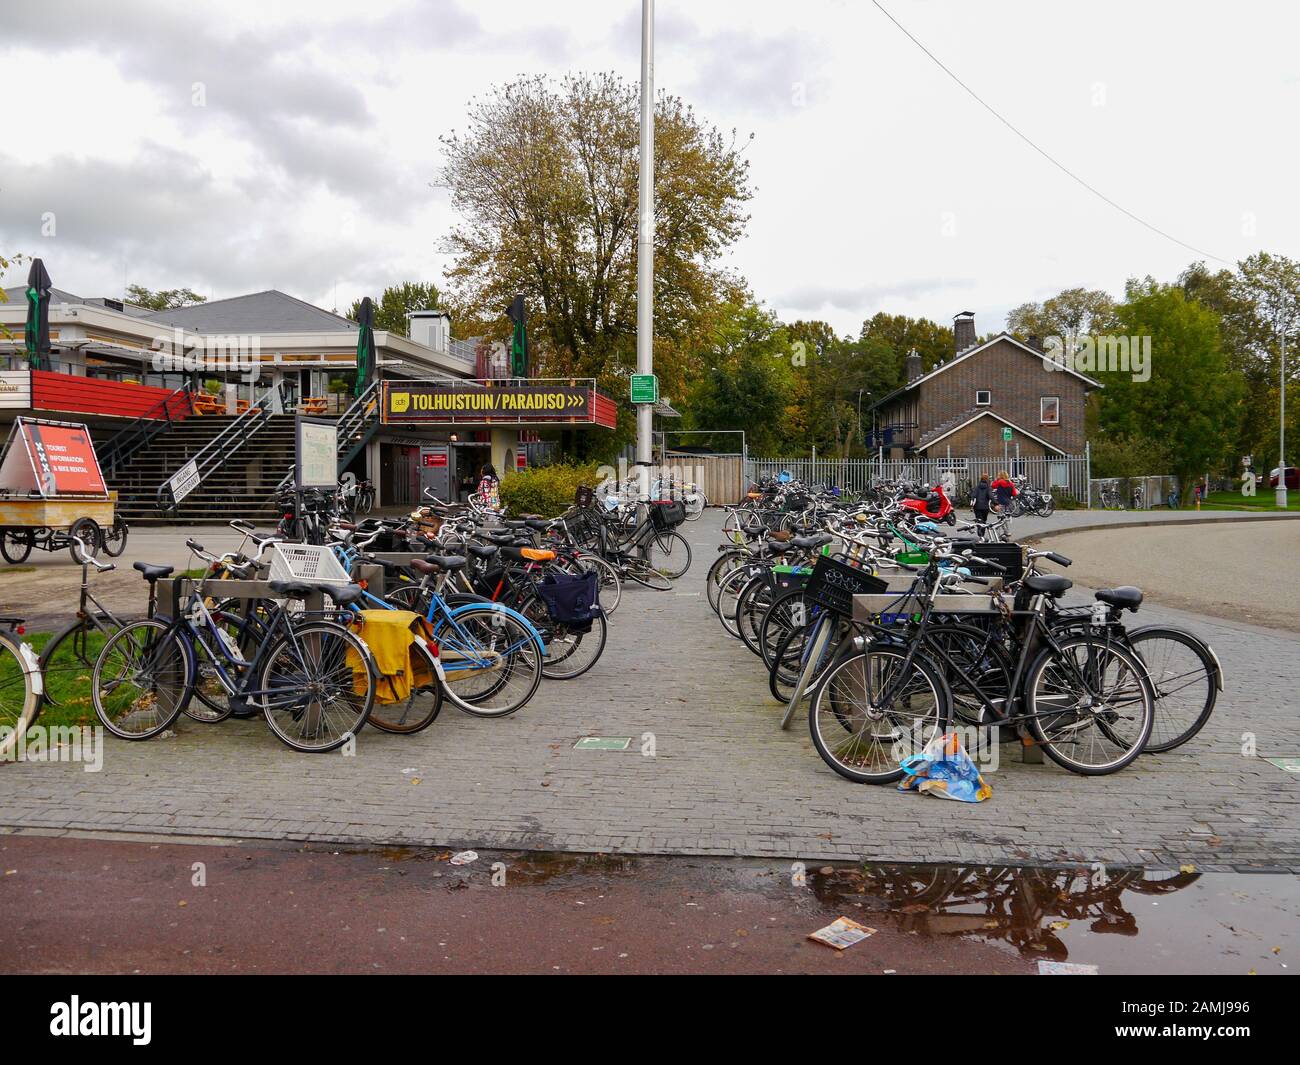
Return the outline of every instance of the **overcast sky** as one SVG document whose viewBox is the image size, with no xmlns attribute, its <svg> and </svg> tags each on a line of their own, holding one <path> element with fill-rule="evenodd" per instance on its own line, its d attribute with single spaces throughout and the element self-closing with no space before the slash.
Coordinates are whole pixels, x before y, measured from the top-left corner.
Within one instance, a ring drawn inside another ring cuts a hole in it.
<svg viewBox="0 0 1300 1065">
<path fill-rule="evenodd" d="M 120 295 L 127 281 L 157 288 L 189 286 L 213 299 L 275 286 L 330 309 L 403 279 L 441 280 L 449 260 L 439 249 L 453 216 L 444 191 L 430 186 L 440 166 L 438 135 L 463 125 L 467 100 L 520 73 L 614 69 L 635 80 L 639 72 L 639 0 L 464 0 L 154 2 L 44 0 L 0 8 L 0 65 L 8 92 L 0 144 L 0 249 L 43 256 L 56 286 L 84 295 Z M 1151 232 L 1079 187 L 973 101 L 867 0 L 658 0 L 657 83 L 744 141 L 756 190 L 748 234 L 729 257 L 760 299 L 786 319 L 819 317 L 850 333 L 878 309 L 949 321 L 958 310 L 975 310 L 980 333 L 1000 328 L 1008 308 L 1079 284 L 1120 293 L 1125 277 L 1149 274 L 1170 280 L 1198 254 Z M 1177 239 L 1232 262 L 1258 249 L 1300 255 L 1296 198 L 1299 7 L 1275 2 L 924 0 L 881 0 L 950 69 L 1035 142 L 1113 200 Z M 43 214 L 54 212 L 56 235 L 41 236 Z M 206 104 L 194 106 L 194 83 L 203 82 Z"/>
</svg>

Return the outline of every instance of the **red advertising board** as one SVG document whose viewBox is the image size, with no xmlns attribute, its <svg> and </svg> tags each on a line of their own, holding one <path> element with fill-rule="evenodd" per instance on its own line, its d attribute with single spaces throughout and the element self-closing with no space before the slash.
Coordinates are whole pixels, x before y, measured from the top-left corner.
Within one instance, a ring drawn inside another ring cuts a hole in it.
<svg viewBox="0 0 1300 1065">
<path fill-rule="evenodd" d="M 76 495 L 105 497 L 107 490 L 88 431 L 83 425 L 54 424 L 22 420 L 19 427 L 36 479 L 36 488 L 43 496 Z"/>
<path fill-rule="evenodd" d="M 444 452 L 425 452 L 423 456 L 423 463 L 425 467 L 436 468 L 445 468 L 448 463 L 448 455 Z"/>
</svg>

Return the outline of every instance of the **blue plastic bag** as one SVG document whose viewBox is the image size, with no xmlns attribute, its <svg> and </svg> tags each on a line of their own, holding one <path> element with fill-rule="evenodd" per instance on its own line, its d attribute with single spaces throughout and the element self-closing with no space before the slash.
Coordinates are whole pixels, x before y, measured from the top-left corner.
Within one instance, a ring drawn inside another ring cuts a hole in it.
<svg viewBox="0 0 1300 1065">
<path fill-rule="evenodd" d="M 978 768 L 964 749 L 955 733 L 947 733 L 930 739 L 921 753 L 904 758 L 900 763 L 906 775 L 897 787 L 901 791 L 914 790 L 939 797 L 972 803 L 983 801 L 991 796 L 991 788 L 983 779 Z"/>
</svg>

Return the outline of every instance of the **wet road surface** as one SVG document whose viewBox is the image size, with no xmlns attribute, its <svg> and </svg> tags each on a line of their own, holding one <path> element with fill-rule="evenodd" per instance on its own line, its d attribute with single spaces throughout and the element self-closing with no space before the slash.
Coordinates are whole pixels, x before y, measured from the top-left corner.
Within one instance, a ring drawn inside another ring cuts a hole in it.
<svg viewBox="0 0 1300 1065">
<path fill-rule="evenodd" d="M 452 866 L 450 852 L 410 849 L 340 851 L 283 844 L 179 843 L 173 841 L 10 835 L 0 837 L 0 971 L 11 973 L 441 972 L 446 973 L 1036 973 L 1041 961 L 1096 965 L 1101 973 L 1160 972 L 1288 973 L 1300 946 L 1300 884 L 1295 876 L 1086 869 L 1050 870 L 979 866 L 810 865 L 742 859 L 629 857 L 484 851 L 470 865 Z M 878 930 L 870 938 L 841 952 L 805 938 L 841 915 Z"/>
</svg>

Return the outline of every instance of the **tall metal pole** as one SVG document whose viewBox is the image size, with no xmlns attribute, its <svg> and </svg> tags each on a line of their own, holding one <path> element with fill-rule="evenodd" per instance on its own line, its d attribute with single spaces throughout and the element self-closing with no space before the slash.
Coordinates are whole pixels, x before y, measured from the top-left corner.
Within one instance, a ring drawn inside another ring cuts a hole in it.
<svg viewBox="0 0 1300 1065">
<path fill-rule="evenodd" d="M 1286 365 L 1286 299 L 1283 295 L 1281 321 L 1279 385 L 1280 389 L 1279 444 L 1279 479 L 1275 491 L 1275 505 L 1286 508 L 1288 499 L 1286 481 L 1285 445 Z"/>
<path fill-rule="evenodd" d="M 637 277 L 637 374 L 653 374 L 653 348 L 654 330 L 653 297 L 655 207 L 653 181 L 654 169 L 654 4 L 653 0 L 642 0 L 641 105 L 640 134 L 638 252 Z M 637 458 L 642 498 L 648 495 L 650 483 L 649 466 L 652 460 L 653 404 L 639 404 L 637 408 Z"/>
</svg>

